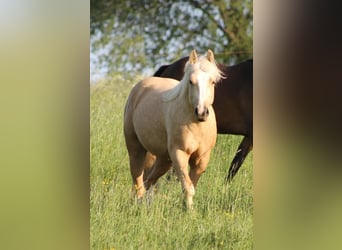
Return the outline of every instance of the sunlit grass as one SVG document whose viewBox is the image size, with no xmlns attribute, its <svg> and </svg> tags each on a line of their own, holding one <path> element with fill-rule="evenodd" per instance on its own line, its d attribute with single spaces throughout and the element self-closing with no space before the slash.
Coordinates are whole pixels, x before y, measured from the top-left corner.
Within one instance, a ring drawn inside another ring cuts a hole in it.
<svg viewBox="0 0 342 250">
<path fill-rule="evenodd" d="M 253 204 L 252 193 L 252 153 L 248 156 L 240 171 L 230 185 L 224 184 L 224 178 L 227 173 L 229 165 L 242 138 L 238 136 L 219 135 L 217 143 L 213 151 L 207 170 L 200 179 L 194 198 L 194 210 L 190 212 L 183 209 L 181 186 L 176 177 L 172 175 L 169 181 L 164 175 L 158 182 L 155 192 L 151 192 L 141 203 L 137 204 L 131 194 L 132 183 L 129 170 L 128 157 L 124 141 L 122 120 L 124 104 L 131 88 L 139 79 L 126 80 L 117 75 L 110 80 L 106 80 L 91 87 L 91 188 L 91 249 L 252 249 Z"/>
</svg>

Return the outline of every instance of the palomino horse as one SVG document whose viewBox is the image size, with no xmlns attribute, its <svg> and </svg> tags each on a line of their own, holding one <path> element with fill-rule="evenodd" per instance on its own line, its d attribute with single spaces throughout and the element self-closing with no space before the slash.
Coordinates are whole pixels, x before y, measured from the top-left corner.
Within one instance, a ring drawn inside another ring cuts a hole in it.
<svg viewBox="0 0 342 250">
<path fill-rule="evenodd" d="M 226 180 L 231 181 L 238 171 L 248 153 L 251 151 L 253 143 L 253 110 L 252 106 L 253 100 L 253 60 L 248 60 L 233 66 L 226 66 L 222 64 L 217 65 L 225 77 L 217 84 L 213 106 L 216 116 L 218 133 L 223 134 L 228 134 L 245 135 L 230 166 Z M 169 65 L 162 65 L 154 75 L 155 76 L 172 78 L 180 81 L 184 74 L 184 67 L 189 57 L 185 57 Z"/>
<path fill-rule="evenodd" d="M 172 164 L 175 169 L 181 182 L 186 199 L 187 208 L 192 208 L 195 189 L 200 176 L 205 170 L 209 161 L 210 153 L 216 142 L 217 132 L 215 115 L 212 105 L 214 97 L 215 83 L 220 80 L 221 74 L 216 65 L 212 51 L 208 50 L 206 57 L 198 58 L 195 50 L 193 50 L 185 67 L 185 74 L 180 82 L 173 79 L 154 77 L 147 78 L 138 83 L 132 90 L 126 103 L 124 115 L 124 132 L 130 163 L 131 174 L 138 199 L 142 198 L 146 190 L 156 183 L 158 179 L 170 169 Z M 144 179 L 144 169 L 154 161 L 152 169 Z M 190 172 L 186 171 L 190 164 Z"/>
</svg>

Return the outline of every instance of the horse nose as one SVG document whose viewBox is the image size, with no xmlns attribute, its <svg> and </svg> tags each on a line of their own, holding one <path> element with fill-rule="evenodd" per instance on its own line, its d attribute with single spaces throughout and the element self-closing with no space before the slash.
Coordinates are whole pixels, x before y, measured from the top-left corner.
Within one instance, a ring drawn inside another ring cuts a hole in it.
<svg viewBox="0 0 342 250">
<path fill-rule="evenodd" d="M 205 107 L 203 108 L 202 112 L 199 112 L 199 110 L 197 106 L 195 109 L 195 114 L 197 117 L 198 121 L 202 121 L 201 122 L 206 120 L 208 115 L 209 115 L 209 109 Z"/>
</svg>

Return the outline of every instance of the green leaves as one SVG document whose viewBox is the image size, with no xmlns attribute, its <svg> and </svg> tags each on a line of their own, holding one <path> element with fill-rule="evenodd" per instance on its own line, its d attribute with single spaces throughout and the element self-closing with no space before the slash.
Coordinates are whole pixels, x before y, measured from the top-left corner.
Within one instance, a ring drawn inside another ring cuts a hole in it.
<svg viewBox="0 0 342 250">
<path fill-rule="evenodd" d="M 105 51 L 104 55 L 99 55 L 103 60 L 98 67 L 107 67 L 109 71 L 120 71 L 135 70 L 139 71 L 145 68 L 155 70 L 162 64 L 170 63 L 188 54 L 194 48 L 203 53 L 209 48 L 213 50 L 218 61 L 227 64 L 244 60 L 252 57 L 252 31 L 253 27 L 252 18 L 252 1 L 248 0 L 240 1 L 230 1 L 220 0 L 209 3 L 205 1 L 174 1 L 170 0 L 117 1 L 102 0 L 98 1 L 91 1 L 91 21 L 90 26 L 92 46 L 92 53 L 102 54 L 98 51 Z"/>
</svg>

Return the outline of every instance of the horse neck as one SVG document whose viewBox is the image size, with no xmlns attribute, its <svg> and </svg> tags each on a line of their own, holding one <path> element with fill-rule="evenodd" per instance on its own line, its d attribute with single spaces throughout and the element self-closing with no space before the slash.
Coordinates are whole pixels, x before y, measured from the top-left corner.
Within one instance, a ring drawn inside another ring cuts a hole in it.
<svg viewBox="0 0 342 250">
<path fill-rule="evenodd" d="M 177 99 L 178 99 L 177 102 L 183 105 L 188 104 L 186 105 L 190 106 L 189 100 L 188 89 L 189 88 L 188 81 L 189 81 L 188 76 L 185 75 L 182 80 L 181 80 L 179 84 L 180 84 L 179 93 Z"/>
<path fill-rule="evenodd" d="M 189 88 L 189 83 L 188 85 L 189 80 L 189 76 L 185 75 L 184 76 L 180 82 L 178 83 L 182 85 L 181 86 L 180 88 L 178 97 L 183 100 L 187 100 L 185 101 L 189 102 L 188 94 Z"/>
</svg>

